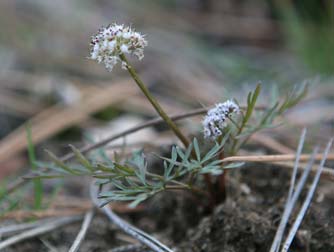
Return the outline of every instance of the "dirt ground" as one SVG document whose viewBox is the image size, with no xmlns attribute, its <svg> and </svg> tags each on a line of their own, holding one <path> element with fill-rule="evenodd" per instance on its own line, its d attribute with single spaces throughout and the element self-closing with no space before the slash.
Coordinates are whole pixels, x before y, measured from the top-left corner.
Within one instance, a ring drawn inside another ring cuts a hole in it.
<svg viewBox="0 0 334 252">
<path fill-rule="evenodd" d="M 229 180 L 228 196 L 226 201 L 216 207 L 212 213 L 208 213 L 207 209 L 203 206 L 204 199 L 195 198 L 188 193 L 167 193 L 158 195 L 147 203 L 144 211 L 128 214 L 122 216 L 135 225 L 153 235 L 179 252 L 217 252 L 222 251 L 235 252 L 268 251 L 273 240 L 281 216 L 288 191 L 290 174 L 287 169 L 265 165 L 250 165 L 240 170 L 229 172 L 228 176 Z M 315 251 L 320 252 L 334 251 L 334 197 L 332 193 L 334 185 L 330 180 L 322 179 L 311 206 L 293 243 L 292 250 L 299 252 Z M 110 251 L 114 248 L 134 241 L 121 232 L 102 215 L 98 214 L 90 227 L 86 238 L 80 250 L 84 252 L 93 251 Z M 66 251 L 73 241 L 82 223 L 76 223 L 37 238 L 31 239 L 4 250 L 8 252 L 21 251 L 46 251 L 46 245 L 53 247 L 58 251 Z M 142 252 L 150 251 L 144 248 Z"/>
</svg>

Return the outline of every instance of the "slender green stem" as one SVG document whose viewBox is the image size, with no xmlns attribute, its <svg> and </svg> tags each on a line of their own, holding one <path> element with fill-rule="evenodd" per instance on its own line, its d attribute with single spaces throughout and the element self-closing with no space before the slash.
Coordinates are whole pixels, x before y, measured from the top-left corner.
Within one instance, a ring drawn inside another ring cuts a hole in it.
<svg viewBox="0 0 334 252">
<path fill-rule="evenodd" d="M 228 117 L 228 118 L 234 125 L 239 131 L 240 129 L 241 128 L 235 120 L 231 118 L 231 116 Z"/>
<path fill-rule="evenodd" d="M 208 196 L 209 194 L 205 191 L 197 187 L 195 187 L 191 184 L 189 184 L 183 183 L 174 179 L 172 180 L 171 180 L 168 182 L 175 184 L 174 186 L 170 185 L 166 185 L 165 189 L 179 189 L 190 190 L 198 193 L 201 194 Z M 164 177 L 160 175 L 147 172 L 147 175 L 157 178 L 163 181 L 164 179 Z"/>
<path fill-rule="evenodd" d="M 120 57 L 122 61 L 126 63 L 126 67 L 132 77 L 135 81 L 138 86 L 150 102 L 157 112 L 163 119 L 168 125 L 170 128 L 180 140 L 186 147 L 190 145 L 188 140 L 182 133 L 176 125 L 164 111 L 158 102 L 152 95 L 146 86 L 139 77 L 137 73 L 133 67 L 130 64 L 124 54 L 121 54 Z"/>
<path fill-rule="evenodd" d="M 184 183 L 181 182 L 174 179 L 173 179 L 168 182 L 173 183 L 179 186 L 181 186 L 187 188 L 192 188 L 192 185 Z M 148 172 L 146 173 L 149 177 L 150 176 L 154 178 L 156 178 L 162 181 L 164 181 L 164 177 L 160 175 Z"/>
<path fill-rule="evenodd" d="M 36 159 L 35 150 L 32 139 L 32 135 L 31 128 L 29 124 L 27 124 L 26 127 L 28 145 L 28 154 L 31 167 L 31 168 L 34 172 L 37 170 L 36 163 Z M 43 187 L 42 182 L 40 178 L 36 178 L 33 180 L 34 188 L 34 193 L 35 197 L 34 208 L 37 210 L 42 208 L 43 194 Z"/>
<path fill-rule="evenodd" d="M 245 115 L 243 113 L 242 123 L 236 135 L 234 136 L 239 136 L 242 132 L 246 126 L 254 111 L 258 96 L 259 96 L 261 89 L 261 84 L 258 84 L 255 89 L 254 92 L 250 92 L 247 98 L 247 107 Z M 235 155 L 237 151 L 238 139 L 233 140 L 233 144 L 231 150 L 231 155 Z"/>
<path fill-rule="evenodd" d="M 238 141 L 240 139 L 234 139 L 233 142 L 231 149 L 231 151 L 230 155 L 232 156 L 236 154 Z M 243 114 L 241 115 L 243 115 L 243 119 L 242 124 L 239 128 L 238 126 L 238 130 L 235 136 L 235 137 L 241 134 L 245 126 L 246 126 L 247 120 L 245 120 L 245 118 Z"/>
</svg>

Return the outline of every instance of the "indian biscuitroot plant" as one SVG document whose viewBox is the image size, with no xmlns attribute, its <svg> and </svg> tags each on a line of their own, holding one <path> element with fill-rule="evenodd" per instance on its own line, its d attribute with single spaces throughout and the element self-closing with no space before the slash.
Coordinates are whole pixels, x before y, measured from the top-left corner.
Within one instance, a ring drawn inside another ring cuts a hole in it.
<svg viewBox="0 0 334 252">
<path fill-rule="evenodd" d="M 112 24 L 100 29 L 96 35 L 92 36 L 91 43 L 90 59 L 103 64 L 110 73 L 119 62 L 122 68 L 129 72 L 134 81 L 152 105 L 158 114 L 179 139 L 184 146 L 172 146 L 170 155 L 158 157 L 162 160 L 163 172 L 157 173 L 152 170 L 143 151 L 136 151 L 130 156 L 121 158 L 117 155 L 109 156 L 103 148 L 99 148 L 91 155 L 84 155 L 76 148 L 71 146 L 77 162 L 64 162 L 49 151 L 51 162 L 37 162 L 38 165 L 47 169 L 36 172 L 36 177 L 45 178 L 64 178 L 69 175 L 76 176 L 90 176 L 96 179 L 96 184 L 109 189 L 101 191 L 99 197 L 103 200 L 101 206 L 113 201 L 125 201 L 134 206 L 162 191 L 175 190 L 188 190 L 197 195 L 204 196 L 210 199 L 214 198 L 215 190 L 212 185 L 224 177 L 226 170 L 243 166 L 241 162 L 225 163 L 221 158 L 235 155 L 254 133 L 264 129 L 273 127 L 278 124 L 279 118 L 289 109 L 297 104 L 306 93 L 306 87 L 295 88 L 283 98 L 257 110 L 257 104 L 261 89 L 261 85 L 257 85 L 256 89 L 248 94 L 246 106 L 240 106 L 237 100 L 231 99 L 217 104 L 209 110 L 203 120 L 203 125 L 204 144 L 199 144 L 199 138 L 188 139 L 176 124 L 167 114 L 149 90 L 127 58 L 127 56 L 134 56 L 141 60 L 144 56 L 144 48 L 148 45 L 145 36 L 137 32 L 131 27 L 116 24 Z"/>
</svg>

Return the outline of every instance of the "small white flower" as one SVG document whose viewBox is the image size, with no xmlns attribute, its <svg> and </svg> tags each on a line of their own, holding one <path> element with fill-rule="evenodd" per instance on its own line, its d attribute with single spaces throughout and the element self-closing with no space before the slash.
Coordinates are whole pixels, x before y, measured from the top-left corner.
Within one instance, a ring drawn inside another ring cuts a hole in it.
<svg viewBox="0 0 334 252">
<path fill-rule="evenodd" d="M 129 53 L 129 50 L 127 45 L 123 44 L 124 45 L 121 45 L 120 49 L 122 53 Z"/>
<path fill-rule="evenodd" d="M 91 43 L 90 58 L 97 61 L 99 63 L 103 63 L 108 71 L 112 71 L 113 67 L 120 61 L 121 61 L 120 56 L 122 53 L 125 54 L 135 55 L 140 61 L 144 56 L 144 47 L 147 46 L 147 42 L 142 34 L 139 33 L 130 27 L 122 25 L 114 24 L 102 27 L 96 35 L 92 36 Z M 124 64 L 122 64 L 122 68 L 124 68 Z"/>
<path fill-rule="evenodd" d="M 123 38 L 126 39 L 130 39 L 131 37 L 131 33 L 129 32 L 124 32 L 123 34 Z"/>
<path fill-rule="evenodd" d="M 217 104 L 216 103 L 215 107 L 209 110 L 202 123 L 204 128 L 204 137 L 206 138 L 210 138 L 215 139 L 223 133 L 222 130 L 226 127 L 227 123 L 226 124 L 226 119 L 231 116 L 232 112 L 238 114 L 240 111 L 239 107 L 235 102 L 231 100 L 227 100 L 226 102 Z"/>
</svg>

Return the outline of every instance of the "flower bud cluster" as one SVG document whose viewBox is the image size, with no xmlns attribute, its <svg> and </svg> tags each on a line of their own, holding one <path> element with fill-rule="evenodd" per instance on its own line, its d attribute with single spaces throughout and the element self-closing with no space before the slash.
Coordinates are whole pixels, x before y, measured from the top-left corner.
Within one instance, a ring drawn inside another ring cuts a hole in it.
<svg viewBox="0 0 334 252">
<path fill-rule="evenodd" d="M 120 57 L 121 54 L 128 54 L 135 55 L 140 61 L 144 56 L 144 47 L 147 46 L 147 42 L 142 34 L 136 32 L 130 27 L 114 23 L 106 27 L 102 27 L 95 36 L 92 36 L 91 43 L 90 58 L 97 61 L 99 63 L 103 63 L 108 71 L 112 71 L 113 68 L 119 61 L 122 62 L 122 68 L 126 68 L 126 63 L 121 60 Z"/>
<path fill-rule="evenodd" d="M 227 119 L 234 113 L 238 114 L 240 111 L 239 107 L 235 102 L 231 100 L 227 100 L 226 102 L 217 104 L 216 103 L 215 107 L 209 110 L 202 123 L 204 128 L 204 137 L 206 138 L 210 138 L 215 139 L 224 133 L 222 131 L 226 126 L 226 119 Z"/>
</svg>

